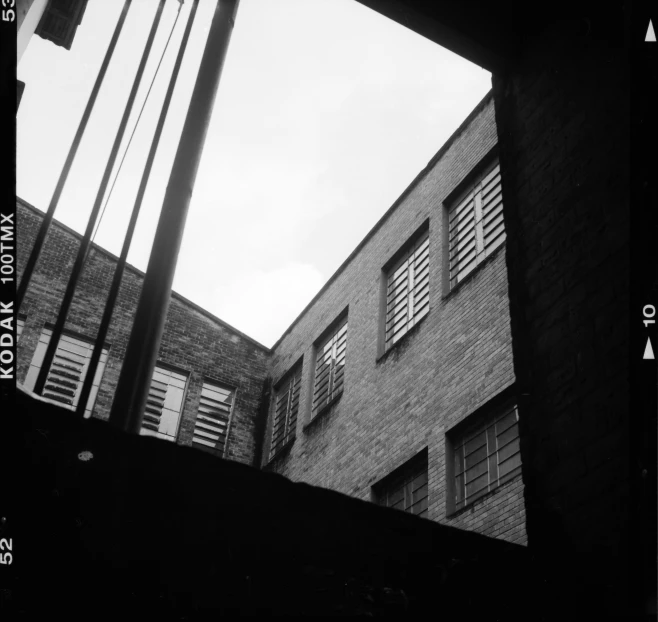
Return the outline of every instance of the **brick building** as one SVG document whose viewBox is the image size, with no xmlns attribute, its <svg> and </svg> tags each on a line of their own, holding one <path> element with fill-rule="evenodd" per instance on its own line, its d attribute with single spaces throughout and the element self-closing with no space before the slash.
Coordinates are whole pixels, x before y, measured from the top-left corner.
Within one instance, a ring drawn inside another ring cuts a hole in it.
<svg viewBox="0 0 658 622">
<path fill-rule="evenodd" d="M 553 3 L 540 13 L 524 11 L 517 3 L 428 3 L 421 0 L 357 0 L 388 17 L 492 72 L 503 191 L 511 342 L 517 391 L 528 548 L 544 575 L 540 583 L 555 581 L 546 598 L 531 600 L 527 612 L 538 618 L 545 607 L 553 620 L 566 612 L 606 615 L 656 614 L 656 504 L 655 365 L 631 359 L 628 343 L 637 351 L 645 346 L 648 330 L 638 340 L 639 322 L 631 329 L 631 308 L 638 318 L 647 299 L 655 302 L 654 230 L 651 226 L 653 181 L 649 146 L 656 119 L 644 90 L 651 81 L 654 43 L 644 43 L 649 21 L 649 8 L 628 3 L 604 5 L 590 2 Z M 287 539 L 279 557 L 288 557 L 290 547 L 307 550 L 310 534 L 298 530 Z M 648 278 L 630 283 L 630 259 Z M 480 579 L 483 586 L 498 574 L 489 564 Z M 631 141 L 640 153 L 631 160 Z M 572 588 L 577 602 L 563 597 Z M 434 616 L 437 600 L 432 591 L 431 610 Z M 638 219 L 632 229 L 631 208 Z M 296 440 L 289 454 L 295 461 Z M 631 118 L 630 93 L 636 118 Z M 631 228 L 637 239 L 631 247 Z"/>
<path fill-rule="evenodd" d="M 146 414 L 144 433 L 156 435 L 183 445 L 192 445 L 232 460 L 251 464 L 256 450 L 256 422 L 269 359 L 268 349 L 177 294 L 173 294 Z M 49 329 L 54 323 L 79 242 L 79 235 L 58 222 L 49 233 L 18 319 L 20 337 L 18 350 L 17 381 L 30 390 L 34 385 L 39 364 L 44 355 Z M 95 245 L 90 254 L 67 321 L 66 344 L 62 343 L 50 372 L 43 396 L 71 407 L 76 404 L 117 258 Z M 108 417 L 141 288 L 143 274 L 130 266 L 125 273 L 97 376 L 97 389 L 90 395 L 88 413 L 103 419 Z M 17 203 L 18 224 L 19 272 L 25 263 L 43 214 L 19 199 Z"/>
<path fill-rule="evenodd" d="M 141 432 L 283 474 L 290 478 L 405 510 L 427 518 L 518 543 L 526 541 L 504 247 L 505 240 L 493 99 L 488 94 L 270 350 L 174 293 Z M 43 393 L 46 399 L 75 405 L 117 258 L 95 246 L 76 294 L 64 336 Z M 48 237 L 22 309 L 17 379 L 28 389 L 32 389 L 80 236 L 58 223 Z M 86 415 L 107 419 L 144 275 L 132 267 L 126 273 Z M 39 211 L 18 200 L 19 270 L 24 265 L 41 218 Z"/>
<path fill-rule="evenodd" d="M 517 542 L 525 542 L 525 525 L 514 395 L 500 184 L 492 94 L 486 96 L 273 347 L 271 373 L 274 383 L 263 461 L 267 468 L 299 480 L 406 509 L 429 518 Z"/>
</svg>

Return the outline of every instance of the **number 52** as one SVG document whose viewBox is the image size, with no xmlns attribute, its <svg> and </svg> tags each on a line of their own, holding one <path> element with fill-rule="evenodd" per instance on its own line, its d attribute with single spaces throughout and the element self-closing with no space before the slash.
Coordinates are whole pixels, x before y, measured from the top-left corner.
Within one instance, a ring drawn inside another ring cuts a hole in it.
<svg viewBox="0 0 658 622">
<path fill-rule="evenodd" d="M 12 563 L 13 559 L 12 553 L 9 552 L 5 553 L 0 553 L 0 564 L 4 564 L 9 565 Z M 10 538 L 9 540 L 2 538 L 4 539 L 0 539 L 0 550 L 5 550 L 5 548 L 10 551 L 12 550 L 12 541 Z"/>
</svg>

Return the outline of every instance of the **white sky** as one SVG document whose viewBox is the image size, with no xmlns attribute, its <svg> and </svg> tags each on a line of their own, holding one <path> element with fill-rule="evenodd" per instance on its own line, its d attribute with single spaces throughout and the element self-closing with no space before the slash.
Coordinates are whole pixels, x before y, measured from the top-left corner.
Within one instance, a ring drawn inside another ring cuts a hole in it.
<svg viewBox="0 0 658 622">
<path fill-rule="evenodd" d="M 176 291 L 267 346 L 271 346 L 491 87 L 491 74 L 352 0 L 241 0 L 192 199 L 174 283 Z M 90 0 L 70 52 L 34 36 L 18 67 L 18 78 L 27 83 L 17 118 L 17 196 L 46 211 L 123 4 L 121 0 Z M 83 233 L 96 195 L 157 6 L 157 0 L 134 0 L 54 218 Z M 216 0 L 201 0 L 139 219 L 128 262 L 145 271 L 161 205 Z M 95 241 L 118 256 L 191 3 L 187 0 Z M 178 0 L 168 0 L 114 171 L 116 171 L 178 10 Z"/>
</svg>

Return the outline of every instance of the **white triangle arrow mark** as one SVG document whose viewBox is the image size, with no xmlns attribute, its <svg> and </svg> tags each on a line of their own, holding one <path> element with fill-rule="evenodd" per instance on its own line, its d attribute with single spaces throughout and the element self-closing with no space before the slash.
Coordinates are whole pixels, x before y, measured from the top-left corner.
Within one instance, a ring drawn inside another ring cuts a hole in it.
<svg viewBox="0 0 658 622">
<path fill-rule="evenodd" d="M 647 33 L 645 38 L 645 42 L 656 42 L 656 35 L 653 26 L 652 22 L 650 19 Z"/>
<path fill-rule="evenodd" d="M 650 338 L 648 338 L 647 343 L 644 354 L 643 359 L 655 359 L 655 357 L 653 349 L 651 343 Z"/>
</svg>

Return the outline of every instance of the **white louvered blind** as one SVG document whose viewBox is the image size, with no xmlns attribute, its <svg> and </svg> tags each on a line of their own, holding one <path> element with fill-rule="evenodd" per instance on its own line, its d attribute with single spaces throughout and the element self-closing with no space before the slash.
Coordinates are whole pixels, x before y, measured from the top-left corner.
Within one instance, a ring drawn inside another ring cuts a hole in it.
<svg viewBox="0 0 658 622">
<path fill-rule="evenodd" d="M 315 416 L 325 407 L 342 394 L 344 379 L 344 369 L 346 349 L 347 321 L 347 319 L 317 350 L 312 408 L 311 417 Z"/>
<path fill-rule="evenodd" d="M 504 242 L 506 236 L 504 228 L 502 207 L 503 208 L 500 178 L 500 167 L 498 163 L 476 182 L 461 201 L 450 210 L 449 221 L 450 286 L 453 287 L 466 276 L 480 263 Z"/>
<path fill-rule="evenodd" d="M 53 362 L 44 387 L 43 396 L 73 407 L 77 406 L 80 393 L 87 371 L 93 348 L 92 344 L 63 333 L 60 339 Z M 33 390 L 52 334 L 50 329 L 44 328 L 40 336 L 24 385 L 28 390 Z M 103 348 L 85 411 L 85 417 L 90 417 L 96 398 L 107 359 L 108 350 Z"/>
<path fill-rule="evenodd" d="M 208 383 L 203 383 L 200 400 L 193 436 L 193 445 L 198 445 L 202 449 L 216 453 L 222 456 L 226 446 L 228 426 L 236 392 L 230 389 Z"/>
<path fill-rule="evenodd" d="M 276 392 L 275 408 L 270 451 L 270 458 L 274 457 L 278 450 L 295 436 L 297 418 L 299 406 L 299 401 L 301 382 L 301 366 L 291 373 Z"/>
<path fill-rule="evenodd" d="M 428 313 L 429 309 L 429 231 L 409 248 L 389 274 L 387 281 L 386 326 L 385 348 L 388 349 L 402 337 Z"/>
<path fill-rule="evenodd" d="M 180 373 L 155 366 L 142 422 L 141 435 L 155 436 L 164 440 L 175 441 L 187 382 L 187 376 Z"/>
</svg>

